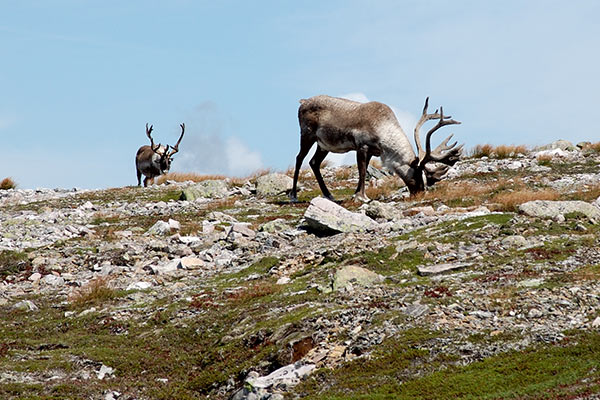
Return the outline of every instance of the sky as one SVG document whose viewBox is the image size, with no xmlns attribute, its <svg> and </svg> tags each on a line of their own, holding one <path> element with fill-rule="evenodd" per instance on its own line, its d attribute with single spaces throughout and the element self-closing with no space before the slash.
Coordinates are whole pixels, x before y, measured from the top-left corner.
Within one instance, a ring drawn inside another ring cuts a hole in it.
<svg viewBox="0 0 600 400">
<path fill-rule="evenodd" d="M 573 141 L 600 141 L 600 129 L 595 122 L 600 118 L 600 43 L 600 1 L 522 1 L 410 0 L 185 1 L 0 0 L 0 137 L 3 149 L 0 159 L 0 178 L 11 177 L 22 188 L 104 188 L 136 185 L 135 152 L 147 142 L 145 123 L 153 124 L 155 142 L 174 145 L 180 133 L 179 123 L 186 122 L 186 132 L 170 170 L 177 172 L 246 176 L 259 169 L 282 171 L 293 165 L 299 147 L 298 100 L 320 94 L 345 97 L 362 101 L 378 101 L 391 105 L 412 143 L 412 129 L 428 95 L 431 109 L 440 106 L 463 124 L 439 130 L 432 142 L 451 134 L 468 149 L 483 143 L 539 145 L 562 139 Z M 354 162 L 354 152 L 346 156 L 330 157 L 336 162 Z"/>
</svg>

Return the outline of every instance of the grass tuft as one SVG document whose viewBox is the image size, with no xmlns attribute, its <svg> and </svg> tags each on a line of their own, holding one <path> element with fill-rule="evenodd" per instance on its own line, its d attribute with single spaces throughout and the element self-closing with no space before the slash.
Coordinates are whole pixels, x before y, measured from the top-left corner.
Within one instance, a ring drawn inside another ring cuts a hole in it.
<svg viewBox="0 0 600 400">
<path fill-rule="evenodd" d="M 502 205 L 502 211 L 516 211 L 518 205 L 531 201 L 538 200 L 557 200 L 561 194 L 552 189 L 534 190 L 524 188 L 511 192 L 499 193 L 492 198 L 492 202 Z"/>
<path fill-rule="evenodd" d="M 110 277 L 98 277 L 91 280 L 85 285 L 78 289 L 76 289 L 69 295 L 69 300 L 75 308 L 81 308 L 103 303 L 118 297 L 117 291 L 109 286 Z"/>
<path fill-rule="evenodd" d="M 5 190 L 14 189 L 18 186 L 17 185 L 13 179 L 9 177 L 7 177 L 0 181 L 0 190 Z"/>
</svg>

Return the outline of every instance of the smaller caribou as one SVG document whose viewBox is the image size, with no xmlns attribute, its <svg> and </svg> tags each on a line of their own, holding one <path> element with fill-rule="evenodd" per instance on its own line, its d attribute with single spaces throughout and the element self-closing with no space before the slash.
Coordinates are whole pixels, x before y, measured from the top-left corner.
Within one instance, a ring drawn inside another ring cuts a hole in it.
<svg viewBox="0 0 600 400">
<path fill-rule="evenodd" d="M 449 116 L 444 116 L 442 107 L 431 114 L 427 113 L 428 99 L 426 99 L 422 115 L 415 128 L 414 135 L 418 155 L 413 149 L 406 134 L 401 127 L 392 109 L 383 103 L 375 102 L 362 103 L 341 98 L 322 95 L 300 100 L 298 115 L 300 127 L 300 150 L 296 158 L 293 186 L 290 195 L 291 201 L 297 201 L 297 184 L 299 172 L 303 161 L 312 146 L 317 142 L 317 149 L 309 164 L 313 171 L 323 195 L 333 201 L 333 197 L 327 188 L 320 172 L 320 165 L 329 152 L 340 153 L 356 150 L 359 176 L 358 186 L 354 196 L 357 200 L 368 201 L 365 191 L 366 170 L 372 156 L 380 157 L 384 167 L 392 170 L 405 182 L 411 195 L 424 191 L 426 185 L 430 186 L 442 179 L 449 168 L 459 160 L 463 145 L 455 147 L 457 143 L 448 144 L 452 134 L 432 151 L 430 141 L 433 133 L 445 125 L 460 124 Z M 438 123 L 428 131 L 425 141 L 425 151 L 420 143 L 419 130 L 425 122 L 436 119 Z"/>
<path fill-rule="evenodd" d="M 173 159 L 173 155 L 178 152 L 178 147 L 184 135 L 185 129 L 185 123 L 180 124 L 181 130 L 181 134 L 175 146 L 162 146 L 161 144 L 155 145 L 151 133 L 154 126 L 146 124 L 146 134 L 150 140 L 150 145 L 145 145 L 139 148 L 136 155 L 136 166 L 138 185 L 141 186 L 141 176 L 145 174 L 144 183 L 145 188 L 149 182 L 153 183 L 155 177 L 165 174 L 169 171 L 171 163 Z"/>
</svg>

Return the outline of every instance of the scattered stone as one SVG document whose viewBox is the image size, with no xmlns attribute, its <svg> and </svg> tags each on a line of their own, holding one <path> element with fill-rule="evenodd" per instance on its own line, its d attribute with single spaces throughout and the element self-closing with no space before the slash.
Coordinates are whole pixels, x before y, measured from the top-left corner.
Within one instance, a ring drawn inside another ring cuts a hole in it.
<svg viewBox="0 0 600 400">
<path fill-rule="evenodd" d="M 127 286 L 126 290 L 144 290 L 148 289 L 153 286 L 152 285 L 151 283 L 147 282 L 139 281 L 141 282 L 136 282 L 132 283 Z"/>
<path fill-rule="evenodd" d="M 418 266 L 417 269 L 419 275 L 424 276 L 441 274 L 446 272 L 459 270 L 467 267 L 471 265 L 470 263 L 445 263 L 443 264 L 432 265 L 422 266 Z"/>
<path fill-rule="evenodd" d="M 384 203 L 374 200 L 360 207 L 364 209 L 367 216 L 374 219 L 379 219 L 392 220 L 402 214 L 396 210 L 393 206 L 387 203 Z"/>
<path fill-rule="evenodd" d="M 36 282 L 40 280 L 42 276 L 41 274 L 36 272 L 31 275 L 30 276 L 28 279 L 29 281 Z"/>
<path fill-rule="evenodd" d="M 554 218 L 559 215 L 563 215 L 571 213 L 580 213 L 585 215 L 593 223 L 600 221 L 600 209 L 587 202 L 581 201 L 561 201 L 535 200 L 520 205 L 518 210 L 526 215 L 534 217 Z"/>
<path fill-rule="evenodd" d="M 196 269 L 203 267 L 205 264 L 203 260 L 197 257 L 188 256 L 180 259 L 180 265 L 177 267 L 180 268 L 189 270 Z"/>
<path fill-rule="evenodd" d="M 148 235 L 154 235 L 163 236 L 169 234 L 171 231 L 171 225 L 167 222 L 160 220 L 159 219 L 147 232 Z"/>
<path fill-rule="evenodd" d="M 516 247 L 518 248 L 525 247 L 530 243 L 521 235 L 514 235 L 512 236 L 508 236 L 503 239 L 502 238 L 501 244 L 505 247 Z"/>
<path fill-rule="evenodd" d="M 286 175 L 278 173 L 272 173 L 270 174 L 264 175 L 258 178 L 256 182 L 256 192 L 257 196 L 261 197 L 274 196 L 285 193 L 292 189 L 293 179 Z"/>
<path fill-rule="evenodd" d="M 334 277 L 333 286 L 333 290 L 336 291 L 344 289 L 345 290 L 352 291 L 355 286 L 370 287 L 382 282 L 384 281 L 384 277 L 374 272 L 364 268 L 350 265 L 351 266 L 346 266 L 336 272 Z"/>
<path fill-rule="evenodd" d="M 569 141 L 560 139 L 549 144 L 537 147 L 533 150 L 536 151 L 552 150 L 559 149 L 565 151 L 574 151 L 579 149 Z"/>
<path fill-rule="evenodd" d="M 423 315 L 429 311 L 429 307 L 428 305 L 416 303 L 417 304 L 412 304 L 405 307 L 404 312 L 406 314 L 411 317 L 416 318 L 417 318 Z"/>
<path fill-rule="evenodd" d="M 42 283 L 52 286 L 60 286 L 64 285 L 65 281 L 62 277 L 51 274 L 49 274 L 44 276 L 41 280 Z"/>
<path fill-rule="evenodd" d="M 13 305 L 13 309 L 23 311 L 36 311 L 39 309 L 38 308 L 32 301 L 28 300 L 22 300 Z"/>
<path fill-rule="evenodd" d="M 168 226 L 169 224 L 170 231 L 176 230 L 180 230 L 181 227 L 179 222 L 173 219 L 169 219 L 168 222 Z"/>
<path fill-rule="evenodd" d="M 103 364 L 102 365 L 97 373 L 97 377 L 99 380 L 103 380 L 106 377 L 110 377 L 114 375 L 114 369 L 110 367 L 108 367 Z"/>
<path fill-rule="evenodd" d="M 600 316 L 595 318 L 591 325 L 592 325 L 592 327 L 596 328 L 600 327 Z"/>
<path fill-rule="evenodd" d="M 527 288 L 537 287 L 544 283 L 545 280 L 542 278 L 532 278 L 534 279 L 530 279 L 522 281 L 518 283 L 518 286 L 523 287 L 529 287 Z"/>
<path fill-rule="evenodd" d="M 229 192 L 229 188 L 227 182 L 223 180 L 207 180 L 198 183 L 195 185 L 184 189 L 180 197 L 180 200 L 193 201 L 198 199 L 207 198 L 214 199 L 223 198 L 227 196 Z"/>
<path fill-rule="evenodd" d="M 272 233 L 286 231 L 290 229 L 290 227 L 286 222 L 286 220 L 279 218 L 271 221 L 269 221 L 259 226 L 259 231 L 264 232 Z"/>
<path fill-rule="evenodd" d="M 311 200 L 310 204 L 305 213 L 304 217 L 310 227 L 318 231 L 341 232 L 362 232 L 376 229 L 378 225 L 375 221 L 363 214 L 355 213 L 349 211 L 335 203 L 327 199 L 321 197 L 317 197 Z"/>
<path fill-rule="evenodd" d="M 270 375 L 260 377 L 250 376 L 245 382 L 253 388 L 264 389 L 277 386 L 291 387 L 297 385 L 300 381 L 303 378 L 310 374 L 316 368 L 316 364 L 307 364 L 305 365 L 300 362 L 291 364 L 274 371 Z"/>
</svg>

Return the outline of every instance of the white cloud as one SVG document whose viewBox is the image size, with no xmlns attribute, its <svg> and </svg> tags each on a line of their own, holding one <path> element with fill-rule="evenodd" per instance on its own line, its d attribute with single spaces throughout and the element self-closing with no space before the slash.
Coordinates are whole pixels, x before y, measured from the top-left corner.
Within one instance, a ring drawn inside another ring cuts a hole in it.
<svg viewBox="0 0 600 400">
<path fill-rule="evenodd" d="M 180 146 L 180 152 L 175 158 L 172 169 L 174 171 L 233 176 L 246 176 L 264 167 L 261 154 L 257 151 L 251 149 L 238 136 L 226 134 L 231 128 L 214 103 L 210 102 L 204 102 L 196 108 L 186 124 L 186 136 Z"/>
<path fill-rule="evenodd" d="M 250 150 L 241 140 L 235 137 L 229 137 L 226 143 L 226 155 L 227 157 L 229 174 L 235 176 L 246 176 L 264 167 L 261 155 L 259 152 Z"/>
</svg>

